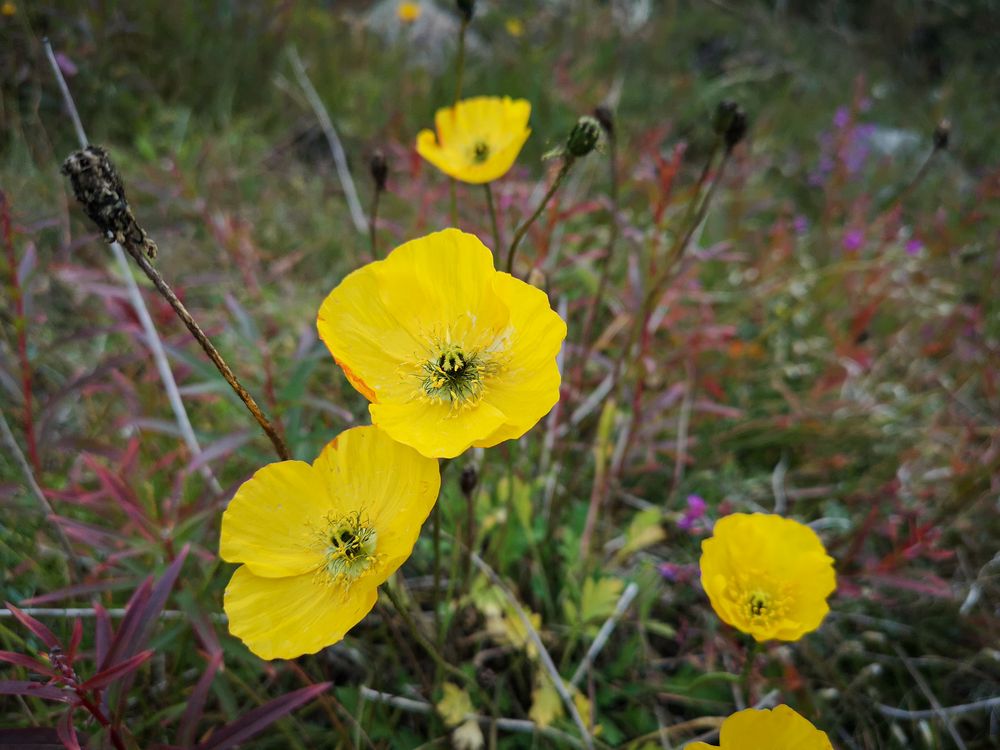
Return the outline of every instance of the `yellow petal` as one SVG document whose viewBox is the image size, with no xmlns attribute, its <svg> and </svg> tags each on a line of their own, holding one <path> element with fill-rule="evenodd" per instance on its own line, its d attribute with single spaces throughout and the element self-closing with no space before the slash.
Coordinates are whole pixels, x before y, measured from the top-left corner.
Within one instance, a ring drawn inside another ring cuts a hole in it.
<svg viewBox="0 0 1000 750">
<path fill-rule="evenodd" d="M 220 555 L 225 561 L 246 563 L 257 575 L 271 577 L 297 575 L 313 570 L 322 563 L 322 552 L 316 549 L 317 523 L 333 508 L 323 478 L 308 464 L 298 461 L 285 461 L 264 466 L 238 489 L 222 517 Z"/>
<path fill-rule="evenodd" d="M 493 97 L 481 96 L 460 101 L 453 107 L 441 108 L 435 115 L 436 134 L 426 130 L 419 132 L 417 140 L 417 151 L 443 172 L 456 179 L 477 184 L 496 180 L 509 170 L 530 134 L 527 124 L 530 117 L 530 104 L 525 100 L 513 100 L 509 97 Z M 476 151 L 480 145 L 487 148 L 486 158 L 481 158 Z"/>
<path fill-rule="evenodd" d="M 826 734 L 816 728 L 806 719 L 787 706 L 781 705 L 772 710 L 745 709 L 728 717 L 723 724 L 720 735 L 720 744 L 723 750 L 735 750 L 764 747 L 774 750 L 831 750 L 832 746 Z"/>
<path fill-rule="evenodd" d="M 377 530 L 376 553 L 378 557 L 376 568 L 365 576 L 366 583 L 377 585 L 385 581 L 410 555 L 421 528 L 438 497 L 440 486 L 440 471 L 436 460 L 423 456 L 413 449 L 394 440 L 381 430 L 373 426 L 348 429 L 326 446 L 314 464 L 314 468 L 324 479 L 334 500 L 336 515 L 358 513 L 365 524 Z"/>
<path fill-rule="evenodd" d="M 421 345 L 411 336 L 407 327 L 398 316 L 405 315 L 405 310 L 391 310 L 383 303 L 379 294 L 379 281 L 376 271 L 384 260 L 366 266 L 350 274 L 329 294 L 320 307 L 317 322 L 318 334 L 348 376 L 353 386 L 369 399 L 376 400 L 391 396 L 401 385 L 398 375 L 399 367 L 421 349 Z"/>
<path fill-rule="evenodd" d="M 377 601 L 377 588 L 355 585 L 346 590 L 342 587 L 322 584 L 320 579 L 311 574 L 282 578 L 267 578 L 256 576 L 245 566 L 240 566 L 225 590 L 224 608 L 229 620 L 229 631 L 244 642 L 251 651 L 263 659 L 291 659 L 301 655 L 314 653 L 341 640 L 349 630 L 369 613 Z"/>
<path fill-rule="evenodd" d="M 510 309 L 510 327 L 512 332 L 506 354 L 507 366 L 501 376 L 491 381 L 485 396 L 486 400 L 504 414 L 506 427 L 488 440 L 477 443 L 478 447 L 488 447 L 504 440 L 520 436 L 547 414 L 559 399 L 561 379 L 556 359 L 567 331 L 566 324 L 550 307 L 547 295 L 542 291 L 506 273 L 495 275 L 494 288 Z"/>
<path fill-rule="evenodd" d="M 373 423 L 386 431 L 396 440 L 414 448 L 424 455 L 429 457 L 452 458 L 459 455 L 473 445 L 491 435 L 504 424 L 505 417 L 499 410 L 484 402 L 469 407 L 456 409 L 445 403 L 434 403 L 424 400 L 398 404 L 371 404 L 369 408 Z"/>
</svg>

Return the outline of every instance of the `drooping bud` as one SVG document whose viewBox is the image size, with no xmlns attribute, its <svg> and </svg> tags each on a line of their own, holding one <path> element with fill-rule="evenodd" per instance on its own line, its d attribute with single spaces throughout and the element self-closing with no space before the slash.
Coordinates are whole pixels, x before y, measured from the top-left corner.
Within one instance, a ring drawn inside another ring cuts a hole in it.
<svg viewBox="0 0 1000 750">
<path fill-rule="evenodd" d="M 951 122 L 947 119 L 942 119 L 935 128 L 933 135 L 933 145 L 935 150 L 946 150 L 949 145 L 951 129 Z"/>
<path fill-rule="evenodd" d="M 373 152 L 370 161 L 370 171 L 377 191 L 382 192 L 386 190 L 386 185 L 388 173 L 388 167 L 385 155 L 379 148 Z"/>
<path fill-rule="evenodd" d="M 739 108 L 739 105 L 734 101 L 726 99 L 718 103 L 713 120 L 713 129 L 716 134 L 721 137 L 725 135 L 731 124 L 734 116 Z"/>
<path fill-rule="evenodd" d="M 566 149 L 571 156 L 578 158 L 588 155 L 596 146 L 600 137 L 601 125 L 594 117 L 585 115 L 580 117 L 571 132 L 567 140 Z"/>
<path fill-rule="evenodd" d="M 75 196 L 89 218 L 97 225 L 109 243 L 114 242 L 141 250 L 150 258 L 156 258 L 157 246 L 136 221 L 126 198 L 122 179 L 104 148 L 92 145 L 73 153 L 63 162 L 61 172 L 69 177 Z"/>
<path fill-rule="evenodd" d="M 614 116 L 610 107 L 606 105 L 599 105 L 594 109 L 593 116 L 599 123 L 609 139 L 615 136 Z"/>
<path fill-rule="evenodd" d="M 476 488 L 478 484 L 478 472 L 474 464 L 469 464 L 463 468 L 460 477 L 460 487 L 464 496 L 469 497 Z"/>
<path fill-rule="evenodd" d="M 456 0 L 456 5 L 458 10 L 462 17 L 464 22 L 467 23 L 471 21 L 475 11 L 475 0 Z"/>
<path fill-rule="evenodd" d="M 738 105 L 732 114 L 732 117 L 723 135 L 727 150 L 732 150 L 745 136 L 748 129 L 748 118 L 744 109 Z"/>
</svg>

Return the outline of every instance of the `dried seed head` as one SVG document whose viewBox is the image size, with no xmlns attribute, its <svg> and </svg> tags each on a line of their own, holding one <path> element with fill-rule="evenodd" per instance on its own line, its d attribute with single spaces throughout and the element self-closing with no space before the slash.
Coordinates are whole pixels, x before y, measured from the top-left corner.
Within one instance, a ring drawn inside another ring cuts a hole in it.
<svg viewBox="0 0 1000 750">
<path fill-rule="evenodd" d="M 370 171 L 378 191 L 382 192 L 386 190 L 386 185 L 388 173 L 388 167 L 385 155 L 381 150 L 375 150 L 372 155 L 370 162 Z"/>
<path fill-rule="evenodd" d="M 102 147 L 90 145 L 82 150 L 72 153 L 63 163 L 61 172 L 69 177 L 75 196 L 87 215 L 104 234 L 108 242 L 114 242 L 140 249 L 150 258 L 155 258 L 157 249 L 155 244 L 136 221 L 126 198 L 122 179 Z"/>
<path fill-rule="evenodd" d="M 466 497 L 470 496 L 478 484 L 478 473 L 475 465 L 469 464 L 462 471 L 460 478 L 460 487 L 463 493 Z"/>
<path fill-rule="evenodd" d="M 475 0 L 456 0 L 456 6 L 464 21 L 466 23 L 470 22 L 475 12 Z"/>
<path fill-rule="evenodd" d="M 593 114 L 594 118 L 598 121 L 608 138 L 613 138 L 615 134 L 614 117 L 613 113 L 610 107 L 606 105 L 599 105 L 594 109 Z"/>
<path fill-rule="evenodd" d="M 594 117 L 585 115 L 580 117 L 571 132 L 567 140 L 566 149 L 570 155 L 577 158 L 585 156 L 595 148 L 599 140 L 601 131 L 601 125 Z"/>
<path fill-rule="evenodd" d="M 936 127 L 933 133 L 933 145 L 936 150 L 946 150 L 949 145 L 951 129 L 951 122 L 947 119 L 942 119 Z"/>
</svg>

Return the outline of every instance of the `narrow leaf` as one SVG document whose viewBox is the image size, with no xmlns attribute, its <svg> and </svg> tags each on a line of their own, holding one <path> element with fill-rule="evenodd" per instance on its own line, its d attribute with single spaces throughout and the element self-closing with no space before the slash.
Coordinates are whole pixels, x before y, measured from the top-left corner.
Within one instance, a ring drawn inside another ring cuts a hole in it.
<svg viewBox="0 0 1000 750">
<path fill-rule="evenodd" d="M 178 738 L 182 746 L 189 747 L 194 741 L 198 724 L 202 718 L 209 690 L 216 674 L 223 662 L 223 655 L 220 651 L 211 655 L 207 666 L 187 700 L 187 705 L 180 722 Z"/>
<path fill-rule="evenodd" d="M 54 678 L 59 677 L 59 673 L 50 667 L 39 661 L 29 656 L 13 652 L 5 651 L 0 651 L 0 661 L 20 666 L 39 674 Z"/>
<path fill-rule="evenodd" d="M 64 747 L 68 750 L 81 750 L 76 734 L 72 719 L 73 709 L 70 707 L 60 719 L 56 726 L 57 734 Z"/>
<path fill-rule="evenodd" d="M 150 658 L 155 653 L 151 650 L 145 650 L 95 675 L 83 683 L 80 687 L 85 691 L 93 691 L 104 687 L 119 678 L 133 671 Z"/>
<path fill-rule="evenodd" d="M 60 648 L 60 642 L 55 636 L 47 627 L 31 616 L 26 614 L 14 605 L 9 602 L 4 602 L 7 608 L 17 620 L 47 645 L 50 649 L 55 648 Z"/>
<path fill-rule="evenodd" d="M 56 687 L 29 681 L 18 681 L 2 680 L 0 684 L 0 695 L 17 695 L 64 702 L 71 702 L 76 698 L 74 694 Z"/>
<path fill-rule="evenodd" d="M 214 733 L 204 742 L 197 746 L 197 750 L 226 750 L 257 735 L 273 723 L 328 689 L 332 683 L 325 682 L 297 690 L 279 697 L 252 711 Z"/>
</svg>

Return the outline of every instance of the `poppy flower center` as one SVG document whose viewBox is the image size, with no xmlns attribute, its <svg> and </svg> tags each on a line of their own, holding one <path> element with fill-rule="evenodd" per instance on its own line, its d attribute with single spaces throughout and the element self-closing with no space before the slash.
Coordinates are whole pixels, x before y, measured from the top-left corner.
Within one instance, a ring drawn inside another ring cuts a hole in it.
<svg viewBox="0 0 1000 750">
<path fill-rule="evenodd" d="M 422 386 L 425 393 L 433 399 L 458 403 L 476 402 L 484 390 L 483 376 L 486 369 L 483 362 L 478 354 L 465 352 L 460 347 L 451 345 L 446 347 L 434 358 L 426 362 L 423 366 L 424 375 Z"/>
<path fill-rule="evenodd" d="M 324 534 L 325 556 L 324 569 L 331 581 L 349 585 L 372 567 L 376 559 L 377 531 L 362 520 L 360 514 L 355 513 L 336 519 L 330 519 Z"/>
<path fill-rule="evenodd" d="M 476 164 L 481 164 L 488 160 L 490 153 L 490 147 L 484 142 L 481 141 L 476 143 L 474 148 L 473 159 Z"/>
</svg>

